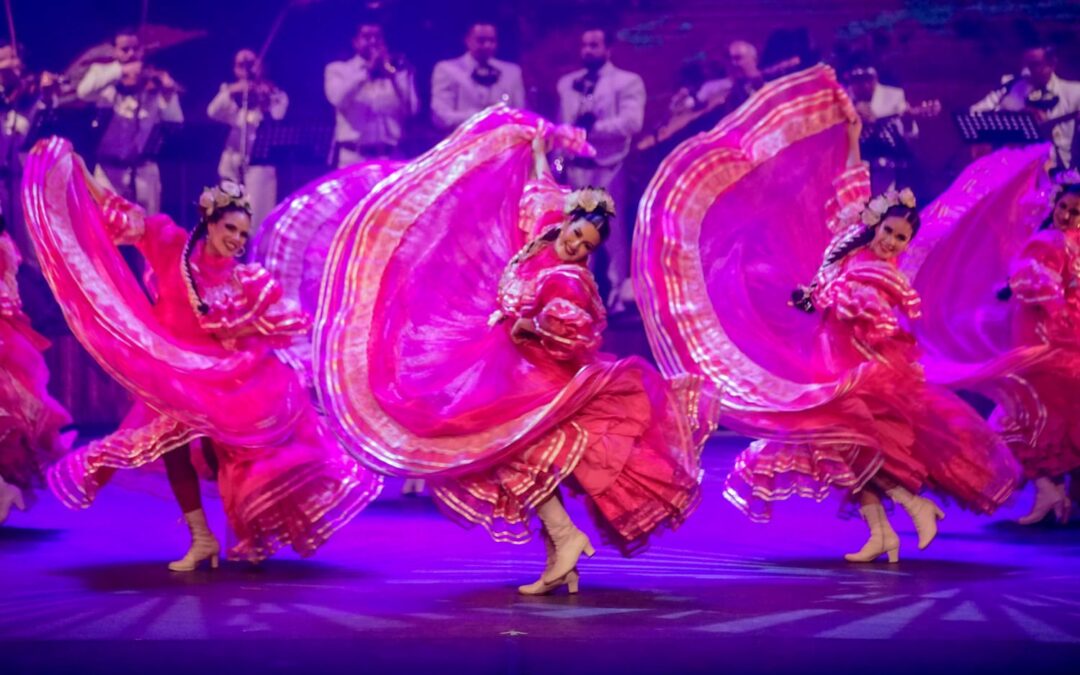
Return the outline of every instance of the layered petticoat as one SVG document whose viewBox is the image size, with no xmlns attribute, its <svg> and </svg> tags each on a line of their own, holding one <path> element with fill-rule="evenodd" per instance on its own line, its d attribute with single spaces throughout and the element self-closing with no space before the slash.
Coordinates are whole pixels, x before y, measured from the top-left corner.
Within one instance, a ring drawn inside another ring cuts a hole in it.
<svg viewBox="0 0 1080 675">
<path fill-rule="evenodd" d="M 39 144 L 28 158 L 24 186 L 25 210 L 42 268 L 74 333 L 100 364 L 136 396 L 137 402 L 118 432 L 66 454 L 48 472 L 53 492 L 71 508 L 87 507 L 114 470 L 141 467 L 194 440 L 209 439 L 220 468 L 217 477 L 229 523 L 239 539 L 231 555 L 259 561 L 284 544 L 305 556 L 377 496 L 382 481 L 343 452 L 316 414 L 300 377 L 274 356 L 274 349 L 304 335 L 308 324 L 302 312 L 283 300 L 281 287 L 259 265 L 241 265 L 204 255 L 201 242 L 193 247 L 189 264 L 183 263 L 187 234 L 165 217 L 144 217 L 138 209 L 93 184 L 68 143 L 56 139 Z M 152 270 L 153 304 L 125 264 L 114 242 L 137 245 Z M 188 268 L 201 291 L 208 311 L 198 313 L 183 275 Z"/>
<path fill-rule="evenodd" d="M 40 487 L 44 484 L 44 469 L 66 451 L 67 441 L 59 431 L 72 422 L 70 416 L 49 394 L 47 388 L 49 374 L 42 353 L 50 343 L 31 328 L 28 317 L 22 312 L 15 275 L 21 258 L 7 233 L 0 235 L 0 479 L 25 490 Z"/>
<path fill-rule="evenodd" d="M 789 306 L 790 292 L 816 277 L 824 251 L 855 231 L 859 213 L 871 195 L 865 166 L 848 167 L 848 121 L 855 113 L 829 67 L 818 66 L 770 83 L 714 129 L 687 141 L 666 158 L 644 196 L 635 233 L 634 285 L 654 354 L 667 377 L 698 376 L 708 383 L 705 396 L 722 425 L 759 440 L 738 457 L 724 494 L 751 518 L 768 519 L 772 502 L 796 495 L 822 500 L 832 489 L 857 492 L 874 476 L 916 490 L 930 486 L 983 513 L 1004 503 L 1015 487 L 1016 467 L 1002 443 L 977 414 L 947 390 L 925 383 L 904 320 L 919 315 L 918 297 L 893 265 L 857 253 L 831 268 L 812 290 L 818 311 L 811 315 Z"/>
<path fill-rule="evenodd" d="M 533 115 L 499 106 L 478 115 L 434 149 L 389 178 L 345 219 L 331 248 L 316 326 L 315 375 L 321 398 L 339 433 L 366 463 L 384 472 L 427 478 L 439 503 L 463 521 L 484 525 L 497 540 L 520 542 L 530 537 L 530 512 L 566 480 L 585 494 L 600 525 L 624 551 L 639 547 L 645 535 L 662 525 L 678 526 L 693 507 L 698 495 L 698 442 L 708 430 L 688 420 L 684 406 L 696 400 L 693 379 L 678 393 L 671 391 L 648 365 L 637 359 L 618 361 L 597 354 L 604 323 L 603 307 L 590 274 L 581 265 L 560 263 L 548 249 L 518 264 L 511 262 L 529 239 L 560 221 L 565 194 L 546 176 L 529 180 L 536 139 L 581 151 L 582 135 L 554 127 Z M 516 342 L 510 331 L 520 318 L 533 325 L 534 338 Z"/>
</svg>

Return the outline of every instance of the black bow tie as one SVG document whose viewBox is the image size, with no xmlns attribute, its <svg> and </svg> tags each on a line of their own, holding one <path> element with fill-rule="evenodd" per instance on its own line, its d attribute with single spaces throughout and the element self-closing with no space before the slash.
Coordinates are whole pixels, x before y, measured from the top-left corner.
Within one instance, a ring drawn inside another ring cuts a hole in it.
<svg viewBox="0 0 1080 675">
<path fill-rule="evenodd" d="M 482 64 L 474 68 L 471 74 L 472 80 L 481 86 L 490 87 L 497 83 L 501 75 L 501 71 L 490 65 Z"/>
<path fill-rule="evenodd" d="M 591 95 L 594 93 L 599 77 L 599 72 L 589 70 L 583 76 L 574 80 L 572 85 L 574 90 L 586 96 Z"/>
</svg>

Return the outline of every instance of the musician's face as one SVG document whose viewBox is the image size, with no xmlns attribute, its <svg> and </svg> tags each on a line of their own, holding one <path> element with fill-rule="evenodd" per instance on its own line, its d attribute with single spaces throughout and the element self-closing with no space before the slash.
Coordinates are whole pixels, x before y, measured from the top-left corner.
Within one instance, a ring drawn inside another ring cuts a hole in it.
<svg viewBox="0 0 1080 675">
<path fill-rule="evenodd" d="M 1080 194 L 1072 193 L 1067 193 L 1057 200 L 1053 213 L 1053 221 L 1055 226 L 1062 230 L 1069 230 L 1080 229 Z"/>
<path fill-rule="evenodd" d="M 1056 65 L 1054 57 L 1041 47 L 1025 51 L 1023 55 L 1023 67 L 1028 73 L 1028 78 L 1035 87 L 1040 88 L 1046 87 L 1054 73 Z"/>
<path fill-rule="evenodd" d="M 480 63 L 486 63 L 495 55 L 498 45 L 497 31 L 495 25 L 483 24 L 477 24 L 472 27 L 466 39 L 466 47 L 470 54 Z"/>
<path fill-rule="evenodd" d="M 868 74 L 863 74 L 852 77 L 849 81 L 848 87 L 852 98 L 855 102 L 867 101 L 871 100 L 878 81 L 875 76 Z"/>
<path fill-rule="evenodd" d="M 908 248 L 913 235 L 913 229 L 910 223 L 903 217 L 893 216 L 882 221 L 876 228 L 874 238 L 868 248 L 880 259 L 888 261 L 894 260 Z"/>
<path fill-rule="evenodd" d="M 234 76 L 239 80 L 245 80 L 251 78 L 253 73 L 256 60 L 255 52 L 245 49 L 238 52 L 234 60 Z"/>
<path fill-rule="evenodd" d="M 742 42 L 735 42 L 729 48 L 729 63 L 731 70 L 730 74 L 734 77 L 750 77 L 757 71 L 757 55 L 756 50 L 752 45 Z"/>
<path fill-rule="evenodd" d="M 554 250 L 557 256 L 564 262 L 579 262 L 584 260 L 601 245 L 601 236 L 596 227 L 588 221 L 583 219 L 578 219 L 563 225 L 554 244 Z"/>
<path fill-rule="evenodd" d="M 604 31 L 600 30 L 590 30 L 583 33 L 581 43 L 581 57 L 583 65 L 589 69 L 595 70 L 607 62 L 610 54 Z"/>
<path fill-rule="evenodd" d="M 127 63 L 140 60 L 141 56 L 141 46 L 138 37 L 133 35 L 118 35 L 115 39 L 114 44 L 115 54 L 118 61 L 122 63 Z"/>
<path fill-rule="evenodd" d="M 386 47 L 383 32 L 381 27 L 377 25 L 361 25 L 358 29 L 357 33 L 353 41 L 355 52 L 367 61 L 385 52 Z"/>
<path fill-rule="evenodd" d="M 228 211 L 216 221 L 208 224 L 206 250 L 213 255 L 224 257 L 238 257 L 244 255 L 250 236 L 251 218 L 248 213 L 240 211 Z"/>
</svg>

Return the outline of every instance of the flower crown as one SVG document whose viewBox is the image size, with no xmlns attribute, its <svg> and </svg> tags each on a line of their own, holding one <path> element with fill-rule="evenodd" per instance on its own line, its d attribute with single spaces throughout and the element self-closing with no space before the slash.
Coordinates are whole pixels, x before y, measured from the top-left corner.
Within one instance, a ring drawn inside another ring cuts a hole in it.
<svg viewBox="0 0 1080 675">
<path fill-rule="evenodd" d="M 204 188 L 197 202 L 199 211 L 204 220 L 208 220 L 216 213 L 230 206 L 237 206 L 251 214 L 252 208 L 243 185 L 230 180 L 224 180 L 217 186 Z"/>
<path fill-rule="evenodd" d="M 579 218 L 594 214 L 600 214 L 607 218 L 612 218 L 616 215 L 613 198 L 608 191 L 602 188 L 588 187 L 575 190 L 567 196 L 564 209 L 565 214 L 573 218 Z"/>
<path fill-rule="evenodd" d="M 1075 168 L 1065 171 L 1060 171 L 1055 173 L 1051 176 L 1053 187 L 1051 198 L 1051 205 L 1055 204 L 1065 190 L 1076 187 L 1080 184 L 1080 170 Z"/>
<path fill-rule="evenodd" d="M 916 206 L 916 198 L 910 187 L 899 191 L 891 187 L 888 191 L 872 199 L 863 210 L 861 214 L 861 221 L 871 228 L 879 224 L 888 210 L 893 207 L 902 205 L 913 210 Z"/>
</svg>

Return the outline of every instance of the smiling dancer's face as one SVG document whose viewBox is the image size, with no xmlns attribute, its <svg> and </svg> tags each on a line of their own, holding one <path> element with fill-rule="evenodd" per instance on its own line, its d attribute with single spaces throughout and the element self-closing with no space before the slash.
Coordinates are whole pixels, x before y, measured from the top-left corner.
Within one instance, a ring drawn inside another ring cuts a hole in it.
<svg viewBox="0 0 1080 675">
<path fill-rule="evenodd" d="M 1074 193 L 1067 193 L 1057 200 L 1053 213 L 1053 221 L 1056 228 L 1063 230 L 1067 230 L 1080 229 L 1080 194 Z"/>
<path fill-rule="evenodd" d="M 248 240 L 250 236 L 251 218 L 247 213 L 240 211 L 228 211 L 217 220 L 208 224 L 206 249 L 210 254 L 222 257 L 238 257 L 244 254 Z"/>
<path fill-rule="evenodd" d="M 559 235 L 554 244 L 554 251 L 561 260 L 567 262 L 579 262 L 585 260 L 601 243 L 601 237 L 599 232 L 593 224 L 583 219 L 578 219 L 564 225 L 561 229 Z"/>
<path fill-rule="evenodd" d="M 913 235 L 913 229 L 910 223 L 903 217 L 893 216 L 883 220 L 876 228 L 875 235 L 869 247 L 874 254 L 883 260 L 889 261 L 894 260 L 906 250 Z"/>
</svg>

